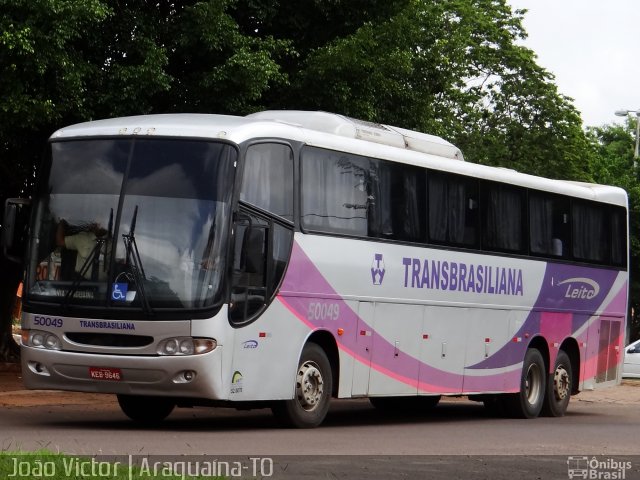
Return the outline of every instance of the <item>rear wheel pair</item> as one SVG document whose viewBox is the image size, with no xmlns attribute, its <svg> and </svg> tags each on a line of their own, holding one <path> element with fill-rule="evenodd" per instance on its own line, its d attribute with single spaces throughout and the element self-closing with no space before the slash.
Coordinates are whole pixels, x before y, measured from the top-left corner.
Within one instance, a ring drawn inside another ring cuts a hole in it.
<svg viewBox="0 0 640 480">
<path fill-rule="evenodd" d="M 505 414 L 517 418 L 534 418 L 542 414 L 546 416 L 559 417 L 566 413 L 572 389 L 572 368 L 568 355 L 562 350 L 558 353 L 552 373 L 547 375 L 544 360 L 540 351 L 534 348 L 529 348 L 525 355 L 519 392 L 514 394 L 499 395 L 488 397 L 484 400 L 485 406 L 490 413 L 495 415 Z"/>
</svg>

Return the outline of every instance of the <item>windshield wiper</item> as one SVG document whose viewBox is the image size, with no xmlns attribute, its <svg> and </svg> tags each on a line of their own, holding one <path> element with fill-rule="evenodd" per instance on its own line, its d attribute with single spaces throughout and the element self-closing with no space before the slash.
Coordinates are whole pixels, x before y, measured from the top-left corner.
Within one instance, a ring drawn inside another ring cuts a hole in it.
<svg viewBox="0 0 640 480">
<path fill-rule="evenodd" d="M 148 315 L 153 315 L 153 310 L 148 300 L 144 287 L 144 281 L 146 277 L 134 235 L 138 210 L 138 205 L 136 205 L 134 211 L 129 234 L 122 234 L 126 250 L 126 256 L 125 265 L 127 265 L 133 277 L 137 292 L 139 292 L 143 310 Z"/>
</svg>

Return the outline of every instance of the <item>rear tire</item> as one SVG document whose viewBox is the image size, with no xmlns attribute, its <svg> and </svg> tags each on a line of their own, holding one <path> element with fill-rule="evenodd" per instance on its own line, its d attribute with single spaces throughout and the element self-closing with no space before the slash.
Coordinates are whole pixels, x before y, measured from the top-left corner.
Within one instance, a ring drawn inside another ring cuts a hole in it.
<svg viewBox="0 0 640 480">
<path fill-rule="evenodd" d="M 572 368 L 570 360 L 568 356 L 564 351 L 560 350 L 556 359 L 554 368 L 548 379 L 544 404 L 542 410 L 543 416 L 556 417 L 561 417 L 565 415 L 570 399 L 572 388 Z"/>
<path fill-rule="evenodd" d="M 320 346 L 314 343 L 308 343 L 304 348 L 301 356 L 296 376 L 295 391 L 295 397 L 291 400 L 280 401 L 273 405 L 272 410 L 277 420 L 284 426 L 298 428 L 313 428 L 319 426 L 325 418 L 328 411 L 333 387 L 331 366 L 326 354 Z"/>
<path fill-rule="evenodd" d="M 541 412 L 545 398 L 545 389 L 547 381 L 547 377 L 544 360 L 540 351 L 534 348 L 529 348 L 525 355 L 521 377 L 520 390 L 518 393 L 505 395 L 504 402 L 508 412 L 513 418 L 536 418 Z"/>
<path fill-rule="evenodd" d="M 117 397 L 120 407 L 127 417 L 136 422 L 147 425 L 151 425 L 161 423 L 172 412 L 175 407 L 175 403 L 168 399 L 162 397 L 123 395 L 118 394 Z"/>
</svg>

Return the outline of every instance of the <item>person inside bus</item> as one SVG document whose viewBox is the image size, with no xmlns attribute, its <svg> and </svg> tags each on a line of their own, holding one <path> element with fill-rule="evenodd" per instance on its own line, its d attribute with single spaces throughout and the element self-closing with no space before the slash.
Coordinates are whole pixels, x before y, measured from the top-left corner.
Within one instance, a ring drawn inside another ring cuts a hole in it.
<svg viewBox="0 0 640 480">
<path fill-rule="evenodd" d="M 74 274 L 79 276 L 83 268 L 96 247 L 98 240 L 104 240 L 106 245 L 108 231 L 96 223 L 92 223 L 79 227 L 70 225 L 65 219 L 61 219 L 56 230 L 56 246 L 64 249 L 72 251 L 76 253 Z M 104 245 L 99 251 L 96 251 L 91 263 L 85 270 L 84 278 L 95 280 L 106 278 L 106 274 L 102 267 L 104 260 Z"/>
</svg>

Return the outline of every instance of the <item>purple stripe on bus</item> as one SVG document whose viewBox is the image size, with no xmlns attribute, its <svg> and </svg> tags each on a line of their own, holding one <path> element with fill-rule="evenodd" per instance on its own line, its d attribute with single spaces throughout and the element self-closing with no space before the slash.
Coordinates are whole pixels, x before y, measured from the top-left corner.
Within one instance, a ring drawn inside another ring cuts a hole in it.
<svg viewBox="0 0 640 480">
<path fill-rule="evenodd" d="M 346 349 L 355 352 L 362 350 L 362 345 L 358 343 L 359 330 L 365 329 L 371 331 L 372 341 L 376 346 L 376 357 L 390 359 L 375 365 L 372 361 L 372 368 L 391 372 L 396 377 L 403 377 L 418 386 L 420 378 L 427 379 L 429 384 L 437 386 L 452 393 L 461 391 L 462 383 L 462 375 L 439 370 L 403 352 L 395 356 L 395 346 L 376 332 L 349 307 L 331 286 L 298 244 L 294 242 L 291 261 L 280 292 L 289 306 L 295 309 L 298 315 L 317 328 L 328 328 L 335 327 L 335 321 L 328 319 L 309 318 L 309 303 L 319 301 L 318 296 L 330 298 L 330 302 L 340 304 L 340 324 L 352 327 L 336 340 Z M 305 296 L 299 296 L 302 291 Z M 412 376 L 409 372 L 415 372 Z"/>
<path fill-rule="evenodd" d="M 523 358 L 528 343 L 524 340 L 540 333 L 542 329 L 541 320 L 544 311 L 550 311 L 571 314 L 569 335 L 574 333 L 586 323 L 595 311 L 607 307 L 607 314 L 624 315 L 624 303 L 612 302 L 608 305 L 602 305 L 618 275 L 617 271 L 574 266 L 547 264 L 545 275 L 539 296 L 521 328 L 512 337 L 521 338 L 523 342 L 511 342 L 506 344 L 488 359 L 468 367 L 472 369 L 499 368 L 511 365 Z M 563 340 L 555 329 L 565 329 L 561 322 L 548 322 L 546 326 L 547 341 Z M 621 289 L 626 292 L 626 282 Z"/>
<path fill-rule="evenodd" d="M 516 370 L 506 373 L 472 376 L 443 371 L 433 367 L 401 351 L 395 357 L 395 346 L 379 334 L 352 309 L 333 288 L 298 244 L 294 242 L 291 261 L 282 285 L 280 294 L 286 299 L 286 303 L 308 324 L 316 328 L 332 330 L 337 326 L 334 319 L 314 316 L 309 313 L 311 304 L 322 303 L 338 304 L 340 308 L 340 327 L 348 326 L 343 335 L 336 339 L 344 351 L 350 352 L 359 361 L 368 361 L 358 356 L 364 345 L 357 340 L 362 330 L 367 330 L 371 338 L 370 345 L 376 345 L 375 359 L 386 359 L 378 364 L 372 361 L 371 368 L 381 371 L 420 388 L 420 380 L 447 392 L 466 391 L 502 391 L 511 390 L 519 384 L 520 371 Z M 532 338 L 544 329 L 546 334 L 555 337 L 571 335 L 589 319 L 590 313 L 603 307 L 602 303 L 616 280 L 618 272 L 594 268 L 547 264 L 543 285 L 539 296 L 521 328 L 513 337 L 523 337 L 521 342 L 508 342 L 486 360 L 465 368 L 478 370 L 510 367 L 521 362 L 528 344 L 527 337 Z M 619 310 L 624 310 L 624 298 L 609 302 L 607 314 L 620 314 Z M 576 315 L 565 313 L 573 310 L 583 313 Z M 547 313 L 540 310 L 552 310 Z"/>
</svg>

